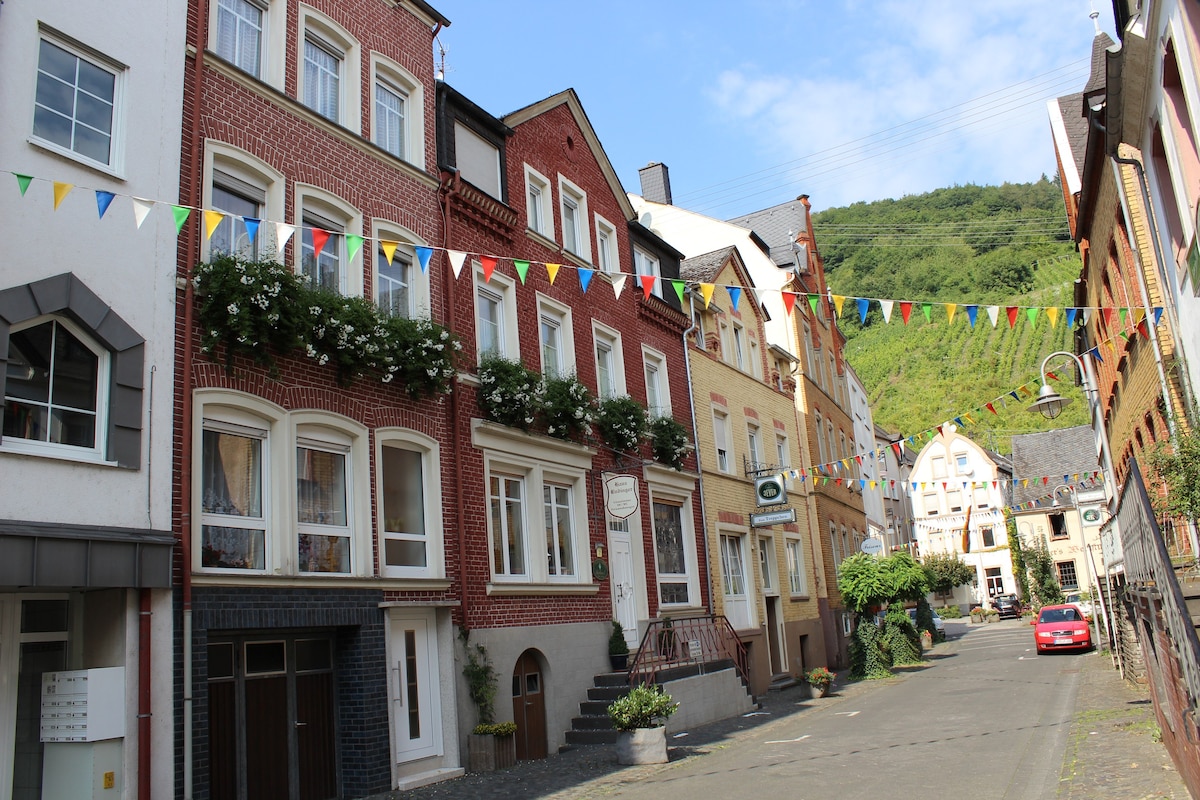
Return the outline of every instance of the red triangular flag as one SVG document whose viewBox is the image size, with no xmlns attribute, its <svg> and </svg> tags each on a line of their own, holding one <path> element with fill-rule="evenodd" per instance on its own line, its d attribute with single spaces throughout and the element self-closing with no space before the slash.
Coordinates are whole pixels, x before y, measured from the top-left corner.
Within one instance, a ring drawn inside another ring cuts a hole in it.
<svg viewBox="0 0 1200 800">
<path fill-rule="evenodd" d="M 903 322 L 906 326 L 909 321 L 912 309 L 912 302 L 908 301 L 901 301 L 900 303 Z"/>
<path fill-rule="evenodd" d="M 496 258 L 485 256 L 481 256 L 481 263 L 485 282 L 489 282 L 495 268 L 498 262 Z"/>
<path fill-rule="evenodd" d="M 792 316 L 794 305 L 798 296 L 795 292 L 781 291 L 782 297 L 785 307 L 785 311 L 788 316 Z"/>
<path fill-rule="evenodd" d="M 642 275 L 639 279 L 643 289 L 644 299 L 648 300 L 652 292 L 656 278 L 652 275 Z"/>
<path fill-rule="evenodd" d="M 986 407 L 990 412 L 994 414 L 998 414 L 992 402 L 987 402 Z"/>
<path fill-rule="evenodd" d="M 329 232 L 313 227 L 311 232 L 314 250 L 314 261 L 319 259 L 321 253 L 330 236 Z"/>
<path fill-rule="evenodd" d="M 1011 306 L 1006 308 L 1007 315 L 1010 325 L 1010 329 L 1015 327 L 1015 322 L 1017 318 L 1019 310 L 1019 307 Z"/>
</svg>

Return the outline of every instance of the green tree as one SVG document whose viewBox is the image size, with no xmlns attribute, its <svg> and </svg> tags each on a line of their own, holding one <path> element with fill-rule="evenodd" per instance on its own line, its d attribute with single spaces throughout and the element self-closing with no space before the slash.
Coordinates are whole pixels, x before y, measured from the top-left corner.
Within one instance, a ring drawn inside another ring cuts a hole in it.
<svg viewBox="0 0 1200 800">
<path fill-rule="evenodd" d="M 970 583 L 976 576 L 974 568 L 964 562 L 957 554 L 937 553 L 923 557 L 922 565 L 931 591 L 941 594 L 950 594 L 956 587 Z"/>
<path fill-rule="evenodd" d="M 1031 592 L 1039 605 L 1049 605 L 1063 603 L 1065 599 L 1057 578 L 1054 564 L 1045 541 L 1041 540 L 1032 547 L 1024 548 L 1025 562 L 1028 566 L 1031 580 Z"/>
<path fill-rule="evenodd" d="M 1007 516 L 1006 523 L 1010 554 L 1012 561 L 1014 573 L 1018 587 L 1018 594 L 1023 605 L 1028 605 L 1030 601 L 1030 589 L 1025 551 L 1018 535 L 1015 520 L 1012 516 Z"/>
<path fill-rule="evenodd" d="M 891 590 L 881 568 L 883 559 L 863 553 L 856 553 L 842 561 L 838 571 L 838 588 L 845 606 L 860 617 L 874 608 L 884 605 L 889 599 Z"/>
<path fill-rule="evenodd" d="M 921 647 L 919 635 L 903 605 L 895 602 L 887 610 L 884 621 L 883 640 L 887 653 L 892 665 L 900 665 L 921 663 Z"/>
<path fill-rule="evenodd" d="M 1200 519 L 1200 433 L 1195 430 L 1177 434 L 1172 443 L 1161 442 L 1149 452 L 1147 459 L 1149 470 L 1148 480 L 1163 485 L 1166 489 L 1165 498 L 1156 492 L 1150 492 L 1155 511 L 1161 517 L 1172 517 L 1193 520 Z"/>
</svg>

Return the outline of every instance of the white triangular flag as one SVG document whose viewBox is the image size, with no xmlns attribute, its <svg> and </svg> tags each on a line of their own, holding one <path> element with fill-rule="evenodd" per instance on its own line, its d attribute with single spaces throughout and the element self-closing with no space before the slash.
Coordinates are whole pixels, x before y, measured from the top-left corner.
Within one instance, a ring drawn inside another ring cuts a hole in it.
<svg viewBox="0 0 1200 800">
<path fill-rule="evenodd" d="M 135 218 L 136 226 L 139 230 L 154 205 L 154 201 L 131 197 Z"/>
<path fill-rule="evenodd" d="M 986 311 L 994 329 L 998 323 L 999 306 L 987 306 Z"/>
<path fill-rule="evenodd" d="M 612 282 L 615 298 L 619 299 L 623 291 L 627 277 L 624 273 L 613 277 Z"/>
<path fill-rule="evenodd" d="M 296 230 L 296 227 L 280 222 L 275 223 L 276 237 L 276 250 L 281 252 Z"/>
<path fill-rule="evenodd" d="M 885 321 L 885 324 L 890 323 L 890 316 L 892 312 L 894 304 L 894 300 L 882 300 L 881 298 L 880 302 Z"/>
<path fill-rule="evenodd" d="M 447 254 L 451 264 L 455 278 L 459 278 L 464 265 L 467 253 L 454 250 L 446 250 Z"/>
</svg>

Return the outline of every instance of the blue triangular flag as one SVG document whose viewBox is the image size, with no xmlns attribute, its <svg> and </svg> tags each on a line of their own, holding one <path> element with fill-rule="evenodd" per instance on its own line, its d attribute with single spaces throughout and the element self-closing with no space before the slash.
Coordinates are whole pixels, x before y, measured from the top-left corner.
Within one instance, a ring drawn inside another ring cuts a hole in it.
<svg viewBox="0 0 1200 800">
<path fill-rule="evenodd" d="M 1066 322 L 1068 328 L 1074 327 L 1078 308 L 1073 307 L 1066 308 Z"/>
<path fill-rule="evenodd" d="M 260 219 L 256 218 L 244 217 L 243 222 L 246 229 L 249 242 L 253 244 L 255 240 L 261 221 Z"/>
<path fill-rule="evenodd" d="M 730 298 L 732 309 L 737 310 L 740 298 L 741 291 L 742 291 L 741 287 L 734 286 L 730 286 L 726 288 Z"/>
<path fill-rule="evenodd" d="M 1093 348 L 1090 352 L 1091 354 L 1098 362 L 1103 363 L 1104 359 L 1100 356 L 1099 346 Z"/>
<path fill-rule="evenodd" d="M 865 298 L 857 298 L 856 301 L 857 308 L 860 316 L 860 323 L 865 324 L 869 306 L 869 300 Z"/>
<path fill-rule="evenodd" d="M 1154 319 L 1154 325 L 1156 328 L 1159 324 L 1163 311 L 1163 307 L 1154 307 L 1153 311 Z"/>
<path fill-rule="evenodd" d="M 580 267 L 577 270 L 581 286 L 583 293 L 586 293 L 595 270 Z"/>
<path fill-rule="evenodd" d="M 422 273 L 426 273 L 432 253 L 432 248 L 421 246 L 414 246 L 414 250 L 418 258 Z"/>
<path fill-rule="evenodd" d="M 974 328 L 976 323 L 978 309 L 978 305 L 966 305 L 965 309 L 967 313 L 971 327 Z"/>
<path fill-rule="evenodd" d="M 102 219 L 109 207 L 115 197 L 114 193 L 97 189 L 95 192 L 99 216 Z"/>
</svg>

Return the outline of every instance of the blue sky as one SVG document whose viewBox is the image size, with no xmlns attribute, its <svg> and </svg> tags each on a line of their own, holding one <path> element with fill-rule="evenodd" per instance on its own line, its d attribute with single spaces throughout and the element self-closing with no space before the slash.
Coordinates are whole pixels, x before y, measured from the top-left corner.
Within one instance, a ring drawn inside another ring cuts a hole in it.
<svg viewBox="0 0 1200 800">
<path fill-rule="evenodd" d="M 1045 100 L 1081 90 L 1087 79 L 1094 30 L 1088 0 L 747 0 L 735 3 L 706 0 L 612 0 L 603 4 L 539 0 L 511 3 L 474 0 L 435 0 L 434 6 L 453 22 L 438 36 L 445 49 L 446 82 L 498 117 L 570 87 L 575 89 L 626 190 L 639 192 L 637 169 L 654 160 L 668 165 L 676 204 L 719 218 L 730 218 L 809 194 L 815 209 L 918 193 L 949 185 L 1033 181 L 1056 170 Z M 1115 40 L 1110 2 L 1094 0 L 1101 28 Z"/>
</svg>

